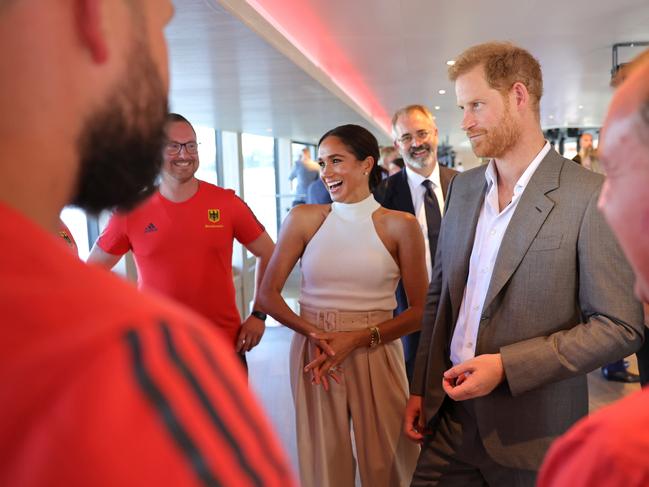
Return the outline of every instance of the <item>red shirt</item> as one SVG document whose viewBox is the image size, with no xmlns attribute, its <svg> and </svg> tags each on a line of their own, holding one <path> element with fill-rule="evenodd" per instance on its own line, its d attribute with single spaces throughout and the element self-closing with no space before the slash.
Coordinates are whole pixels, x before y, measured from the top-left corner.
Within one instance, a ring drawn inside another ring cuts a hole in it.
<svg viewBox="0 0 649 487">
<path fill-rule="evenodd" d="M 538 487 L 590 487 L 595 486 L 618 487 L 649 487 L 649 389 L 644 389 L 600 410 L 579 422 L 551 446 L 540 472 L 538 483 Z"/>
<path fill-rule="evenodd" d="M 121 486 L 278 486 L 295 485 L 275 437 L 249 390 L 238 360 L 204 319 L 162 298 L 138 292 L 118 278 L 102 269 L 85 265 L 60 243 L 58 236 L 48 234 L 12 210 L 0 205 L 0 308 L 2 312 L 0 354 L 0 485 L 13 487 L 36 486 L 86 487 Z"/>
<path fill-rule="evenodd" d="M 185 202 L 175 203 L 166 199 L 158 192 L 135 210 L 127 214 L 115 214 L 98 240 L 99 247 L 107 253 L 121 255 L 132 249 L 138 272 L 138 286 L 142 289 L 152 289 L 189 307 L 206 317 L 227 333 L 234 345 L 241 323 L 241 318 L 238 311 L 232 273 L 232 252 L 234 239 L 245 245 L 255 240 L 263 233 L 264 229 L 247 205 L 231 191 L 200 181 L 197 193 Z"/>
</svg>

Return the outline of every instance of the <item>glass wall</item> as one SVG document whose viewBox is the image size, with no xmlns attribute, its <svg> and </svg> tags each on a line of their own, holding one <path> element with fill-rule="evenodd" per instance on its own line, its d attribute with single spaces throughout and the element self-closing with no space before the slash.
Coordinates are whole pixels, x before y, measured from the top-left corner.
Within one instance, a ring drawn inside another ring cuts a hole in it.
<svg viewBox="0 0 649 487">
<path fill-rule="evenodd" d="M 243 133 L 241 137 L 243 164 L 243 192 L 245 201 L 254 213 L 259 221 L 265 226 L 267 232 L 275 242 L 277 238 L 277 216 L 276 193 L 275 148 L 275 141 L 273 137 L 255 135 Z"/>
<path fill-rule="evenodd" d="M 563 157 L 570 159 L 574 158 L 577 154 L 577 143 L 575 139 L 569 139 L 571 140 L 566 140 L 564 143 L 564 150 Z"/>
<path fill-rule="evenodd" d="M 70 231 L 77 245 L 79 256 L 84 262 L 87 258 L 90 250 L 89 246 L 88 225 L 87 217 L 84 211 L 78 208 L 72 207 L 65 207 L 61 213 L 61 218 Z"/>
<path fill-rule="evenodd" d="M 198 152 L 200 164 L 195 176 L 199 179 L 213 184 L 218 185 L 216 154 L 215 132 L 213 128 L 204 126 L 198 125 L 194 126 L 199 144 Z"/>
</svg>

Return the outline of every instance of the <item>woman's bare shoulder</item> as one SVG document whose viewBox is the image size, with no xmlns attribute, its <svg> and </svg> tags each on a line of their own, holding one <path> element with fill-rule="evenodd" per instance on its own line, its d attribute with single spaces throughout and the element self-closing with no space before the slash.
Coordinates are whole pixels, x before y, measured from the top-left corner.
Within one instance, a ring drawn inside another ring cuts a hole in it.
<svg viewBox="0 0 649 487">
<path fill-rule="evenodd" d="M 311 219 L 321 217 L 322 215 L 326 215 L 330 212 L 331 208 L 331 204 L 301 204 L 294 207 L 290 210 L 289 215 L 290 216 L 296 219 Z"/>
<path fill-rule="evenodd" d="M 382 207 L 377 210 L 379 219 L 383 220 L 387 225 L 400 227 L 403 228 L 411 227 L 414 225 L 418 227 L 418 224 L 415 216 L 410 213 L 403 211 L 388 209 Z"/>
<path fill-rule="evenodd" d="M 331 210 L 331 204 L 302 204 L 294 207 L 290 210 L 285 223 L 302 229 L 308 232 L 310 230 L 314 227 L 319 227 Z"/>
</svg>

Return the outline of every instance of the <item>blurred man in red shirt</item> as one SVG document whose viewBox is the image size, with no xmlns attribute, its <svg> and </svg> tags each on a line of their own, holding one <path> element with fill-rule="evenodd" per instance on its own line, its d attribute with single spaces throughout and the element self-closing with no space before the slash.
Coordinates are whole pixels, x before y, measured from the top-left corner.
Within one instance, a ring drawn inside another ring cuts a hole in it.
<svg viewBox="0 0 649 487">
<path fill-rule="evenodd" d="M 61 243 L 58 232 L 61 207 L 71 202 L 90 212 L 116 207 L 129 208 L 151 193 L 159 167 L 167 109 L 168 69 L 163 29 L 174 12 L 169 0 L 0 0 L 0 57 L 4 67 L 0 81 L 0 142 L 3 152 L 0 173 L 0 307 L 2 311 L 0 353 L 0 486 L 105 486 L 294 485 L 287 463 L 256 401 L 251 397 L 239 362 L 205 319 L 161 298 L 142 294 L 109 273 L 85 265 Z"/>
</svg>

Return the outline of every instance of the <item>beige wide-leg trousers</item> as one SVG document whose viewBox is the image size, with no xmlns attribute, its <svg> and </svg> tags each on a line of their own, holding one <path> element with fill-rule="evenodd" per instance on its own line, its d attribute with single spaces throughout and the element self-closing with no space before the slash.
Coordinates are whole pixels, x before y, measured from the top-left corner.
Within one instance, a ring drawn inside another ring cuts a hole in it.
<svg viewBox="0 0 649 487">
<path fill-rule="evenodd" d="M 304 335 L 296 334 L 291 345 L 291 382 L 296 412 L 297 441 L 302 487 L 354 487 L 356 462 L 352 446 L 351 432 L 352 428 L 361 482 L 364 487 L 396 487 L 409 486 L 419 453 L 419 446 L 408 440 L 402 433 L 402 420 L 408 396 L 408 387 L 401 341 L 397 340 L 371 348 L 365 347 L 355 350 L 342 363 L 342 382 L 338 384 L 331 380 L 328 393 L 321 386 L 311 384 L 311 374 L 304 374 L 303 367 L 314 358 L 314 347 Z M 307 321 L 326 331 L 347 331 L 372 326 L 392 318 L 392 312 L 382 311 L 360 312 L 341 312 L 334 310 L 312 310 L 302 307 L 301 314 Z"/>
</svg>

